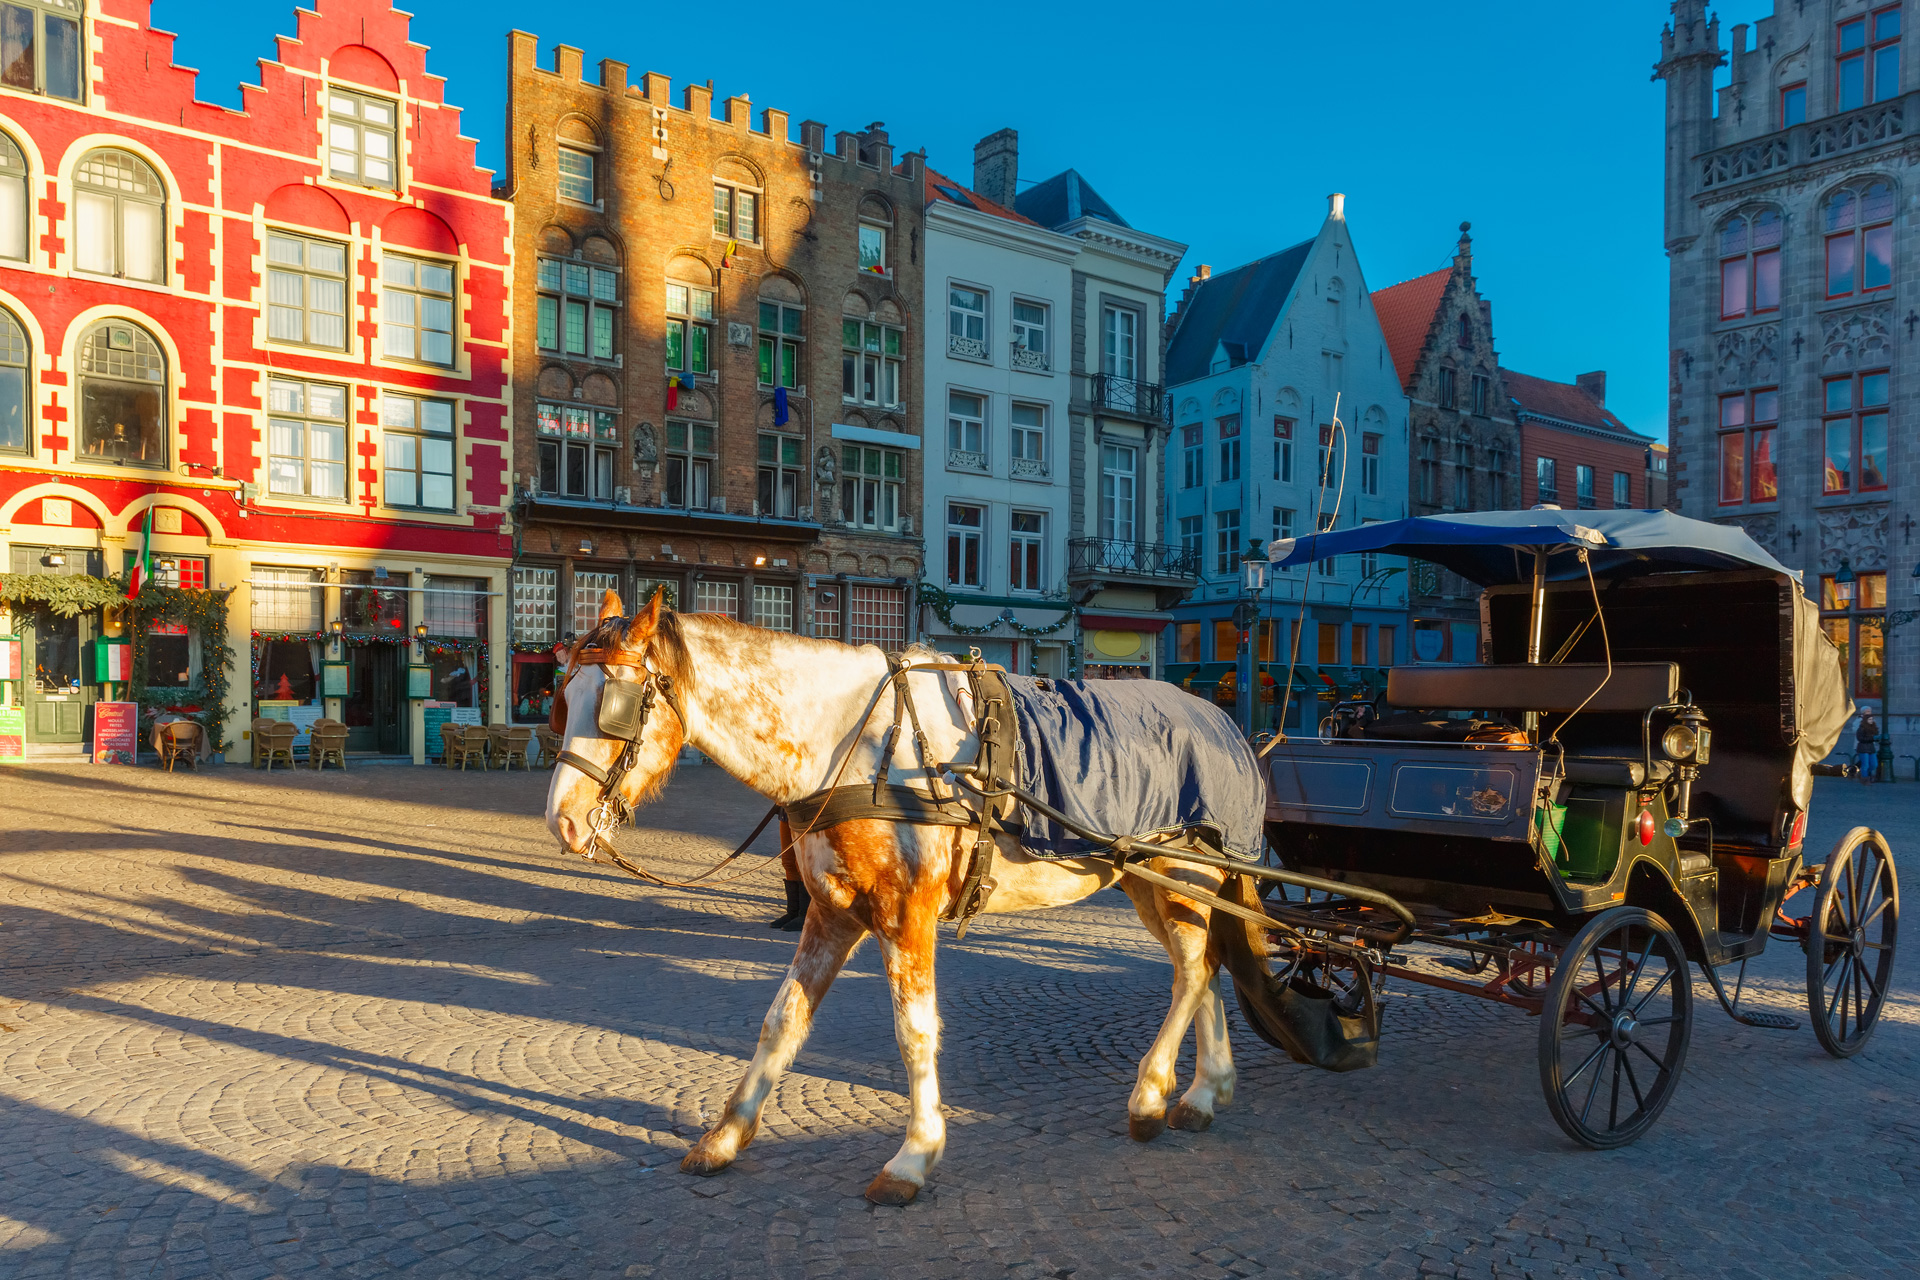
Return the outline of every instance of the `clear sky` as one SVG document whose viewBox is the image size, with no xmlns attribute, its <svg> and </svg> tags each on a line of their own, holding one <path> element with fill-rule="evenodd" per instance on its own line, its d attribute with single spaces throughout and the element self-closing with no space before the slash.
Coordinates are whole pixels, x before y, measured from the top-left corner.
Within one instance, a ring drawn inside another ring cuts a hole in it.
<svg viewBox="0 0 1920 1280">
<path fill-rule="evenodd" d="M 1663 85 L 1650 81 L 1666 0 L 1543 5 L 1539 0 L 1374 0 L 1370 5 L 1278 0 L 1185 11 L 1179 4 L 801 6 L 745 0 L 729 5 L 565 5 L 557 12 L 524 0 L 413 0 L 413 33 L 464 115 L 484 166 L 500 164 L 507 30 L 517 26 L 537 34 L 546 66 L 557 42 L 583 48 L 588 69 L 605 56 L 685 82 L 713 80 L 717 100 L 733 93 L 845 130 L 884 120 L 898 151 L 927 148 L 932 166 L 969 181 L 973 142 L 1002 126 L 1019 129 L 1021 174 L 1036 181 L 1073 165 L 1135 226 L 1191 245 L 1172 290 L 1201 262 L 1222 270 L 1312 236 L 1324 216 L 1326 193 L 1341 190 L 1369 286 L 1376 289 L 1447 264 L 1462 220 L 1473 222 L 1476 274 L 1494 306 L 1495 336 L 1506 366 L 1557 380 L 1606 369 L 1609 406 L 1634 428 L 1664 438 L 1667 277 L 1662 242 Z M 295 29 L 289 0 L 226 0 L 216 16 L 203 4 L 158 0 L 153 24 L 180 33 L 176 61 L 200 69 L 199 97 L 233 107 L 275 35 Z M 1769 0 L 1721 4 L 1723 27 L 1772 11 Z"/>
</svg>

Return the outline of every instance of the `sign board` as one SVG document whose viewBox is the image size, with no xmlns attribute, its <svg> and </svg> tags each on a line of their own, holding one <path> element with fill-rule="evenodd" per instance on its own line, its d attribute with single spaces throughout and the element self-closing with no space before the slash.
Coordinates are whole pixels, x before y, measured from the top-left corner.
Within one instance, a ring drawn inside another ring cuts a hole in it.
<svg viewBox="0 0 1920 1280">
<path fill-rule="evenodd" d="M 432 696 L 432 669 L 430 665 L 409 665 L 408 670 L 408 688 L 407 697 L 415 699 L 426 699 Z"/>
<path fill-rule="evenodd" d="M 1446 637 L 1444 632 L 1437 630 L 1423 630 L 1414 630 L 1412 637 L 1415 656 L 1418 660 L 1430 662 L 1439 660 L 1444 651 Z"/>
<path fill-rule="evenodd" d="M 263 718 L 291 722 L 298 730 L 292 745 L 295 750 L 306 750 L 310 744 L 311 727 L 315 721 L 323 717 L 324 708 L 317 705 L 264 701 L 260 705 L 260 714 Z"/>
<path fill-rule="evenodd" d="M 92 758 L 94 764 L 117 764 L 132 765 L 137 763 L 137 734 L 138 704 L 130 702 L 96 702 L 94 706 L 94 730 Z"/>
<path fill-rule="evenodd" d="M 428 700 L 423 705 L 423 732 L 426 745 L 426 753 L 429 757 L 438 758 L 443 750 L 441 732 L 442 727 L 451 722 L 451 714 L 456 708 L 453 703 Z"/>
<path fill-rule="evenodd" d="M 25 745 L 25 709 L 21 706 L 0 707 L 0 764 L 22 763 L 26 760 Z"/>
<path fill-rule="evenodd" d="M 349 664 L 336 662 L 323 662 L 322 667 L 322 697 L 347 697 L 350 691 Z"/>
<path fill-rule="evenodd" d="M 11 636 L 0 636 L 0 681 L 12 681 L 22 679 L 22 643 L 19 638 Z"/>
<path fill-rule="evenodd" d="M 131 644 L 125 640 L 103 638 L 96 641 L 96 682 L 123 682 L 131 680 Z"/>
</svg>

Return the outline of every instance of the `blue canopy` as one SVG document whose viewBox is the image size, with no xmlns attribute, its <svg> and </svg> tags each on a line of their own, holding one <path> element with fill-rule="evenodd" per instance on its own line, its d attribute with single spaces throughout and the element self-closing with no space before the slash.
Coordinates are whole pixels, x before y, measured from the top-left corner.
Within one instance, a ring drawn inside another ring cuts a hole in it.
<svg viewBox="0 0 1920 1280">
<path fill-rule="evenodd" d="M 1794 576 L 1740 528 L 1695 520 L 1662 510 L 1574 510 L 1536 509 L 1418 517 L 1364 525 L 1276 541 L 1269 545 L 1269 560 L 1276 566 L 1291 567 L 1338 555 L 1372 551 L 1415 557 L 1438 564 L 1482 586 L 1531 582 L 1535 550 L 1549 551 L 1547 578 L 1556 581 L 1586 575 L 1573 551 L 1587 547 L 1595 577 L 1664 572 L 1756 568 Z"/>
</svg>

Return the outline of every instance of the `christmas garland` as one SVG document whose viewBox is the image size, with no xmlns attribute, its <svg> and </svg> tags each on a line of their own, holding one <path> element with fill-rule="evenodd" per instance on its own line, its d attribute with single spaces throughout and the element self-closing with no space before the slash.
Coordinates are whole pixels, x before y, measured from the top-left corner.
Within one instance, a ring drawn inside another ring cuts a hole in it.
<svg viewBox="0 0 1920 1280">
<path fill-rule="evenodd" d="M 944 627 L 958 635 L 985 635 L 1004 625 L 1024 637 L 1050 636 L 1074 624 L 1081 610 L 1076 604 L 1036 600 L 1032 607 L 1064 610 L 1063 615 L 1056 623 L 1041 626 L 1030 626 L 1017 621 L 1010 606 L 1004 607 L 996 618 L 982 625 L 966 625 L 953 622 L 952 611 L 955 606 L 975 603 L 963 597 L 957 597 L 932 584 L 922 583 L 919 596 L 920 603 L 932 609 Z"/>
<path fill-rule="evenodd" d="M 161 708 L 183 705 L 177 699 L 187 695 L 177 691 L 150 694 L 148 690 L 148 638 L 151 625 L 158 622 L 185 623 L 201 636 L 202 689 L 197 695 L 204 709 L 190 717 L 206 729 L 211 747 L 216 752 L 226 750 L 224 730 L 230 681 L 228 672 L 235 655 L 226 638 L 230 591 L 170 587 L 147 583 L 136 598 L 126 601 L 123 591 L 113 603 L 127 606 L 126 627 L 132 638 L 132 699 L 140 706 L 142 719 L 150 719 Z"/>
<path fill-rule="evenodd" d="M 74 617 L 91 609 L 117 606 L 125 601 L 124 584 L 111 579 L 88 575 L 26 574 L 0 573 L 0 602 L 42 605 L 61 617 Z"/>
</svg>

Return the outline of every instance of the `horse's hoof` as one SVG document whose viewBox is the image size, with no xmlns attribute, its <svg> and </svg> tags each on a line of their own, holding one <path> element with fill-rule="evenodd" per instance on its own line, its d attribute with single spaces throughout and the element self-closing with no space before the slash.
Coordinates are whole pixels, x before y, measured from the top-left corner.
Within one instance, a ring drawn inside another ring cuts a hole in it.
<svg viewBox="0 0 1920 1280">
<path fill-rule="evenodd" d="M 1166 1118 L 1166 1125 L 1174 1129 L 1192 1132 L 1202 1132 L 1209 1128 L 1213 1120 L 1213 1116 L 1181 1100 L 1170 1110 Z"/>
<path fill-rule="evenodd" d="M 1129 1135 L 1133 1140 L 1144 1143 L 1154 1140 L 1167 1128 L 1167 1120 L 1164 1115 L 1144 1116 L 1137 1116 L 1129 1114 Z"/>
<path fill-rule="evenodd" d="M 702 1150 L 697 1144 L 686 1155 L 680 1163 L 680 1170 L 684 1173 L 705 1177 L 717 1175 L 731 1164 L 731 1160 L 721 1160 Z"/>
<path fill-rule="evenodd" d="M 913 1183 L 883 1170 L 871 1181 L 864 1194 L 867 1200 L 877 1205 L 898 1207 L 907 1205 L 916 1198 L 919 1187 Z"/>
</svg>

